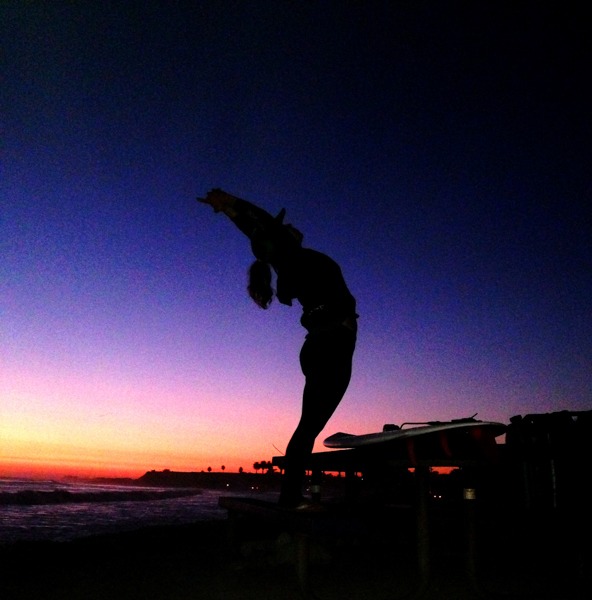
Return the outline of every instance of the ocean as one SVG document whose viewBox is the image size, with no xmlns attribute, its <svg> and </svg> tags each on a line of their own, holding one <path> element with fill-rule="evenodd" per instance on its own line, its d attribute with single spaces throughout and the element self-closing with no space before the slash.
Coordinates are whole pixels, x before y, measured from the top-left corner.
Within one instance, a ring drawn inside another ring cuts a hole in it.
<svg viewBox="0 0 592 600">
<path fill-rule="evenodd" d="M 46 480 L 0 479 L 0 546 L 21 541 L 65 541 L 93 535 L 124 532 L 150 526 L 187 524 L 200 521 L 226 518 L 226 511 L 218 507 L 219 495 L 232 495 L 232 491 L 144 487 L 136 485 L 112 485 Z"/>
</svg>

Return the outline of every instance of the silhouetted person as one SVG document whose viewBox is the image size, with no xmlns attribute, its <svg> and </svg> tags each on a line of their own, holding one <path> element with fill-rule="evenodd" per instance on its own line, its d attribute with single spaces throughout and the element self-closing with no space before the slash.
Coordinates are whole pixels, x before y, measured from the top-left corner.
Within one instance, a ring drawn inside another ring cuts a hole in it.
<svg viewBox="0 0 592 600">
<path fill-rule="evenodd" d="M 300 364 L 306 380 L 303 393 L 302 412 L 299 423 L 287 446 L 284 476 L 282 480 L 280 499 L 282 505 L 296 507 L 306 505 L 302 493 L 306 459 L 312 452 L 314 441 L 334 412 L 346 391 L 350 380 L 357 328 L 356 302 L 347 287 L 338 264 L 326 255 L 302 246 L 303 235 L 291 225 L 283 223 L 285 209 L 275 218 L 263 209 L 215 188 L 201 201 L 212 206 L 215 212 L 224 212 L 241 231 L 249 237 L 256 260 L 250 268 L 248 291 L 252 299 L 262 308 L 267 308 L 273 299 L 272 270 L 277 274 L 275 295 L 282 304 L 291 306 L 294 299 L 299 300 L 303 310 L 301 322 L 308 332 L 300 354 Z"/>
</svg>

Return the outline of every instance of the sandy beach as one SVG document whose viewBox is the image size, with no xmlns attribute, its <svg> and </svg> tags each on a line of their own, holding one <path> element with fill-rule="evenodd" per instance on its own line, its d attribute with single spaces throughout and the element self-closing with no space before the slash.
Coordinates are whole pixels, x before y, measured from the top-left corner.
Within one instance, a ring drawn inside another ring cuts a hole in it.
<svg viewBox="0 0 592 600">
<path fill-rule="evenodd" d="M 0 548 L 1 579 L 0 596 L 3 600 L 104 600 L 269 599 L 288 600 L 302 598 L 294 568 L 294 543 L 290 535 L 276 526 L 246 522 L 235 552 L 231 552 L 226 521 L 207 521 L 190 525 L 147 528 L 133 532 L 99 536 L 67 542 L 35 542 L 19 543 Z M 551 528 L 525 527 L 520 531 L 506 520 L 481 523 L 474 579 L 466 568 L 466 538 L 459 534 L 456 515 L 433 514 L 430 585 L 425 589 L 424 598 L 451 598 L 460 600 L 483 597 L 502 600 L 534 599 L 549 600 L 569 600 L 583 597 L 582 556 L 573 550 L 574 539 L 559 539 L 562 534 Z M 311 548 L 310 576 L 314 597 L 320 600 L 371 598 L 395 599 L 409 597 L 418 587 L 412 519 L 404 515 L 397 522 L 385 523 L 385 528 L 367 537 L 346 536 L 315 540 Z"/>
</svg>

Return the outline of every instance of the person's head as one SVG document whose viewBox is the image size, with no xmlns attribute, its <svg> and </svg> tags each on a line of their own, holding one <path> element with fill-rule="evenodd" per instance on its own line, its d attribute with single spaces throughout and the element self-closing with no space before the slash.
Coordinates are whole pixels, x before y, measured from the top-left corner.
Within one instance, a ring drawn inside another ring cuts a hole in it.
<svg viewBox="0 0 592 600">
<path fill-rule="evenodd" d="M 274 240 L 267 236 L 259 235 L 254 235 L 251 240 L 251 249 L 253 254 L 257 260 L 268 264 L 272 264 L 276 263 L 279 257 L 277 244 Z"/>
<path fill-rule="evenodd" d="M 274 291 L 272 285 L 272 275 L 271 266 L 277 269 L 300 249 L 303 237 L 302 233 L 290 224 L 281 224 L 286 210 L 282 210 L 275 220 L 275 226 L 270 230 L 252 235 L 251 244 L 252 251 L 257 260 L 251 266 L 249 270 L 249 277 L 248 292 L 252 299 L 262 308 L 267 308 L 273 299 Z"/>
<path fill-rule="evenodd" d="M 251 246 L 254 256 L 258 259 L 276 266 L 286 259 L 292 254 L 301 248 L 303 239 L 303 235 L 300 231 L 290 224 L 283 224 L 283 219 L 285 215 L 285 208 L 274 218 L 272 223 L 259 231 L 251 235 Z"/>
</svg>

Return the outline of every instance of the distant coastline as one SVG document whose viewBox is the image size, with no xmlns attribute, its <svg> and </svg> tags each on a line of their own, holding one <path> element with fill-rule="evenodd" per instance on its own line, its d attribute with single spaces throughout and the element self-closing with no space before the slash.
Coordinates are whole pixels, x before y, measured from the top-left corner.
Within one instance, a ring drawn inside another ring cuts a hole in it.
<svg viewBox="0 0 592 600">
<path fill-rule="evenodd" d="M 66 476 L 63 480 L 71 483 L 84 482 L 100 485 L 114 485 L 137 486 L 177 488 L 221 489 L 244 490 L 266 490 L 275 489 L 279 482 L 280 474 L 276 472 L 256 473 L 202 472 L 191 472 L 173 471 L 166 469 L 161 471 L 152 470 L 147 472 L 139 478 L 117 478 L 107 477 L 85 478 L 73 476 Z"/>
<path fill-rule="evenodd" d="M 125 501 L 136 502 L 194 497 L 208 491 L 226 493 L 274 493 L 279 490 L 280 474 L 276 472 L 258 473 L 204 472 L 185 472 L 166 470 L 160 471 L 152 470 L 137 478 L 98 477 L 66 476 L 62 479 L 40 480 L 25 480 L 4 478 L 4 484 L 0 489 L 0 506 L 60 505 L 78 503 L 112 503 Z"/>
</svg>

